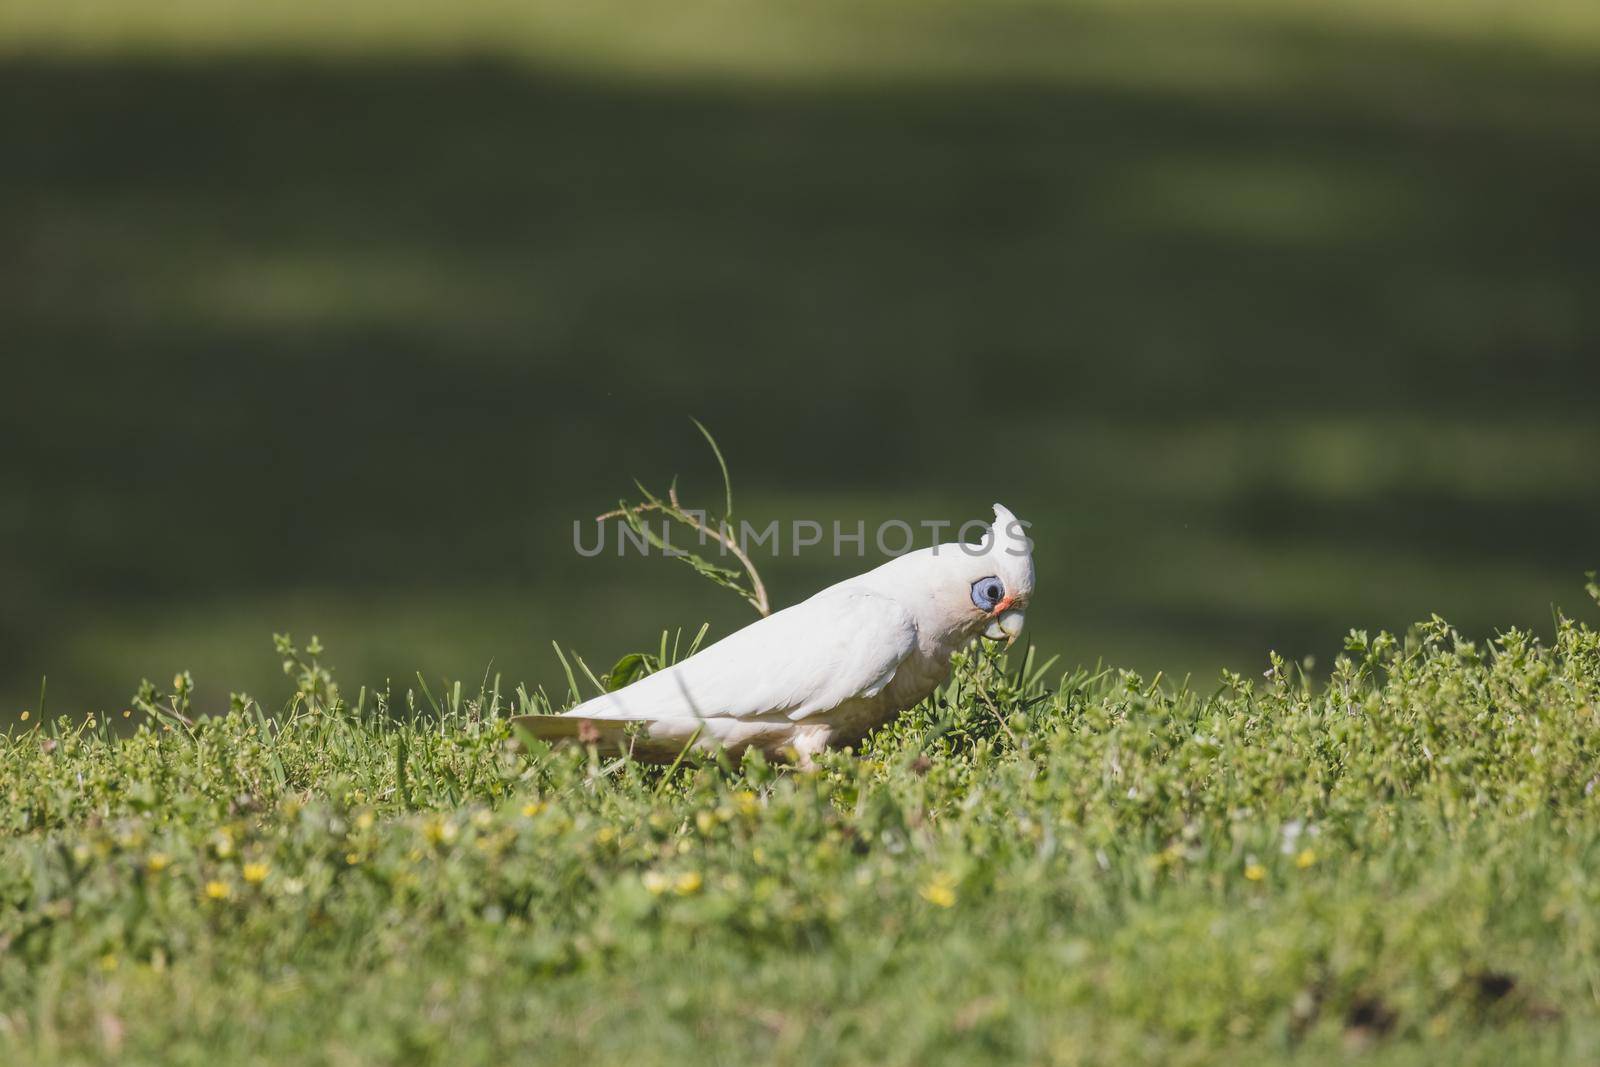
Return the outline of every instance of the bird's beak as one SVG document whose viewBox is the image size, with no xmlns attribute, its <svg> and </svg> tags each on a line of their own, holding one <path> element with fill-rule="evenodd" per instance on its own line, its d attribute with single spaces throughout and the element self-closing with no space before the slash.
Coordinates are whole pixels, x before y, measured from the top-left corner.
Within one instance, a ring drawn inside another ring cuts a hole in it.
<svg viewBox="0 0 1600 1067">
<path fill-rule="evenodd" d="M 1025 620 L 1023 611 L 1018 609 L 1008 609 L 1002 611 L 990 621 L 985 631 L 985 636 L 992 639 L 1003 640 L 1009 645 L 1019 636 L 1023 629 Z"/>
</svg>

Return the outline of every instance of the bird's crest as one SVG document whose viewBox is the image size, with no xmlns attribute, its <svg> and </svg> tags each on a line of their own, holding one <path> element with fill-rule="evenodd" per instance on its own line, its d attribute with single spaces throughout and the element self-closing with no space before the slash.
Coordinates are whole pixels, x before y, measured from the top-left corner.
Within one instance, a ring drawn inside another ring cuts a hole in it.
<svg viewBox="0 0 1600 1067">
<path fill-rule="evenodd" d="M 997 502 L 993 507 L 995 520 L 986 539 L 986 546 L 990 554 L 998 553 L 1016 557 L 1027 557 L 1031 555 L 1032 543 L 1028 537 L 1023 523 L 1008 509 Z"/>
</svg>

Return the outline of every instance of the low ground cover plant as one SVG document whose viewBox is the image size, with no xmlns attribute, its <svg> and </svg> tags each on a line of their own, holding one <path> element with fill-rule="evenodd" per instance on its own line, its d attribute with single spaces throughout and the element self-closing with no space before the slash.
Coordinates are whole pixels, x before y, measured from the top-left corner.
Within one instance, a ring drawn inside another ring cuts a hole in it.
<svg viewBox="0 0 1600 1067">
<path fill-rule="evenodd" d="M 228 710 L 191 707 L 185 675 L 164 692 L 148 683 L 122 713 L 19 723 L 0 745 L 0 1060 L 26 1063 L 488 1063 L 535 1054 L 540 1062 L 1043 1062 L 1332 1059 L 1363 1051 L 1375 1062 L 1592 1060 L 1599 1050 L 1600 940 L 1600 633 L 1562 615 L 1547 642 L 1518 630 L 1475 643 L 1435 617 L 1404 635 L 1351 633 L 1332 674 L 1318 683 L 1276 656 L 1262 674 L 1199 687 L 1110 669 L 1061 671 L 1028 655 L 972 652 L 943 691 L 864 744 L 804 775 L 754 759 L 650 769 L 596 748 L 520 745 L 506 718 L 550 705 L 542 691 L 418 684 L 408 691 L 341 693 L 318 644 L 277 643 L 295 691 L 273 714 L 242 693 Z"/>
</svg>

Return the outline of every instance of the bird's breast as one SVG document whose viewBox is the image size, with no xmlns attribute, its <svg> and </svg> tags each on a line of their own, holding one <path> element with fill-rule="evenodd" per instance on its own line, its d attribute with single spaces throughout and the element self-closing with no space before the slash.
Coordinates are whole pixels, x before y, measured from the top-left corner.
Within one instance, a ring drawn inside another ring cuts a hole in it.
<svg viewBox="0 0 1600 1067">
<path fill-rule="evenodd" d="M 888 685 L 876 695 L 849 700 L 820 717 L 830 728 L 830 745 L 839 746 L 857 743 L 875 729 L 890 721 L 901 712 L 915 705 L 933 693 L 948 677 L 950 655 L 946 652 L 941 654 L 915 655 L 904 662 Z"/>
</svg>

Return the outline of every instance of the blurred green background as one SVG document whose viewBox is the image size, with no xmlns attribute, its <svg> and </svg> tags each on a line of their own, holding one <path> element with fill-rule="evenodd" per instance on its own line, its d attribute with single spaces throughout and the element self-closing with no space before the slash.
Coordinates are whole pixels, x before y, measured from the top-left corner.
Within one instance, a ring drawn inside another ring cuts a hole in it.
<svg viewBox="0 0 1600 1067">
<path fill-rule="evenodd" d="M 726 628 L 751 616 L 745 605 L 665 560 L 578 559 L 570 524 L 612 506 L 637 478 L 715 503 L 717 472 L 687 415 L 704 419 L 729 453 L 740 512 L 755 520 L 974 519 L 999 499 L 1034 524 L 1040 585 L 1029 632 L 1047 652 L 1170 674 L 1259 668 L 1269 647 L 1327 665 L 1349 626 L 1397 627 L 1436 610 L 1472 632 L 1515 623 L 1549 631 L 1552 602 L 1578 609 L 1583 571 L 1600 563 L 1600 5 L 1585 2 L 1170 0 L 1084 3 L 910 0 L 605 3 L 25 0 L 0 7 L 0 324 L 6 371 L 0 445 L 0 708 L 31 708 L 46 674 L 53 711 L 120 707 L 140 678 L 191 668 L 208 703 L 242 688 L 271 703 L 285 693 L 269 633 L 321 634 L 344 685 L 495 672 L 560 690 L 552 638 L 603 664 L 673 626 Z M 874 561 L 815 552 L 765 563 L 776 601 L 787 604 Z"/>
</svg>

